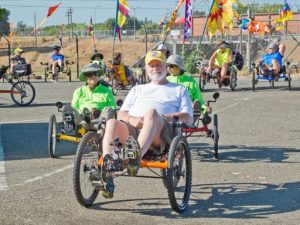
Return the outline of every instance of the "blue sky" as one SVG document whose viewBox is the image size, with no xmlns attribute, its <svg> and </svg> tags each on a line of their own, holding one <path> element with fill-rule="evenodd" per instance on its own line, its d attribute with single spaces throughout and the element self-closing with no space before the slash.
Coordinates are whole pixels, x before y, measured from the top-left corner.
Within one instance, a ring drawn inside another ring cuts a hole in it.
<svg viewBox="0 0 300 225">
<path fill-rule="evenodd" d="M 116 0 L 61 0 L 62 4 L 60 8 L 56 11 L 54 15 L 49 18 L 45 25 L 47 25 L 67 23 L 66 11 L 69 6 L 74 7 L 73 22 L 83 22 L 87 23 L 91 16 L 95 17 L 96 22 L 102 22 L 109 18 L 113 18 L 115 14 Z M 61 2 L 58 0 L 0 0 L 0 7 L 4 7 L 10 10 L 11 14 L 10 18 L 15 24 L 20 21 L 32 26 L 34 23 L 34 13 L 36 13 L 37 21 L 40 21 L 47 13 L 47 8 Z M 135 16 L 139 19 L 144 19 L 146 16 L 148 20 L 152 20 L 158 22 L 162 17 L 164 15 L 174 9 L 178 0 L 127 0 L 128 3 L 131 9 L 130 14 L 132 16 L 135 10 Z M 196 9 L 202 9 L 206 11 L 212 0 L 196 0 Z M 300 6 L 300 0 L 289 0 L 289 1 L 295 9 Z M 272 0 L 272 3 L 282 3 L 284 0 Z M 253 0 L 239 0 L 243 3 L 253 2 Z M 256 0 L 256 2 L 271 2 L 268 0 Z"/>
</svg>

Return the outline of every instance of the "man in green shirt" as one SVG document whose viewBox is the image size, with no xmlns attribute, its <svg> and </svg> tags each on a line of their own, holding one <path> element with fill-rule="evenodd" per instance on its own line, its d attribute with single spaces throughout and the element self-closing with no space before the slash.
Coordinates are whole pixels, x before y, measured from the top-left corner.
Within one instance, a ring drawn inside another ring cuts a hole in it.
<svg viewBox="0 0 300 225">
<path fill-rule="evenodd" d="M 72 102 L 71 105 L 73 109 L 74 109 L 80 114 L 82 114 L 84 109 L 88 109 L 94 116 L 94 118 L 102 117 L 107 120 L 115 117 L 115 113 L 116 105 L 114 97 L 112 92 L 109 87 L 104 86 L 98 83 L 98 74 L 100 67 L 96 64 L 91 63 L 85 66 L 80 74 L 80 80 L 87 83 L 83 86 L 78 88 L 74 91 Z"/>
<path fill-rule="evenodd" d="M 185 72 L 186 70 L 184 66 L 184 62 L 182 58 L 178 55 L 170 55 L 166 61 L 168 72 L 171 74 L 167 77 L 167 81 L 175 83 L 180 84 L 186 87 L 191 97 L 191 98 L 194 103 L 194 110 L 199 110 L 200 105 L 202 113 L 205 113 L 210 112 L 210 108 L 207 108 L 203 99 L 201 92 L 197 83 L 193 77 L 186 74 Z"/>
</svg>

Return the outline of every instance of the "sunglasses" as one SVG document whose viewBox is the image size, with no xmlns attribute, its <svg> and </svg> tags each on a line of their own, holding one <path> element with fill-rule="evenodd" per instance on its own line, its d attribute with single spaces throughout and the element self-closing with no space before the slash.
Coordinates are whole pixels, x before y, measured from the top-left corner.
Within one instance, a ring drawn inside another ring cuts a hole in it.
<svg viewBox="0 0 300 225">
<path fill-rule="evenodd" d="M 168 65 L 169 68 L 176 68 L 178 66 L 176 65 Z"/>
</svg>

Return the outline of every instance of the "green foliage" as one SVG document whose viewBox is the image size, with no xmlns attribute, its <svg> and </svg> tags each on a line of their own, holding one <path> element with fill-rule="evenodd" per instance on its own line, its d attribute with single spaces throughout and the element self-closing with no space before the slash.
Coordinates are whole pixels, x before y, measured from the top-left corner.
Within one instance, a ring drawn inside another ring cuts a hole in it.
<svg viewBox="0 0 300 225">
<path fill-rule="evenodd" d="M 0 8 L 0 33 L 1 37 L 3 35 L 8 35 L 10 31 L 8 30 L 10 29 L 9 26 L 9 21 L 8 16 L 9 18 L 10 13 L 7 9 L 3 8 Z"/>
<path fill-rule="evenodd" d="M 198 69 L 197 61 L 199 58 L 199 53 L 196 49 L 191 52 L 190 50 L 183 50 L 182 58 L 183 56 L 185 66 L 189 74 L 195 74 L 199 72 L 199 67 Z"/>
<path fill-rule="evenodd" d="M 244 6 L 243 6 L 239 4 L 236 6 L 235 7 L 235 8 L 239 14 L 246 14 L 248 9 L 251 9 L 253 14 L 258 13 L 278 13 L 280 9 L 284 8 L 283 7 L 283 4 L 275 4 L 265 3 L 261 4 L 254 2 L 253 3 L 247 4 Z"/>
</svg>

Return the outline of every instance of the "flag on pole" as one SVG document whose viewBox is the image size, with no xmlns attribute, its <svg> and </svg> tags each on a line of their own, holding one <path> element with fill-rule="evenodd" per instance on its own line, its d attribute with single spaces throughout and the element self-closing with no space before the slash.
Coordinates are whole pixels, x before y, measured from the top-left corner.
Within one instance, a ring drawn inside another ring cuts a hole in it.
<svg viewBox="0 0 300 225">
<path fill-rule="evenodd" d="M 166 16 L 163 16 L 161 20 L 160 19 L 159 27 L 162 27 L 166 25 Z"/>
<path fill-rule="evenodd" d="M 290 4 L 285 0 L 284 3 L 283 8 L 280 14 L 279 18 L 274 19 L 273 22 L 279 23 L 279 25 L 276 29 L 276 31 L 283 30 L 285 28 L 285 24 L 287 21 L 292 19 L 293 15 L 293 13 L 292 13 Z"/>
<path fill-rule="evenodd" d="M 191 32 L 192 18 L 192 0 L 186 0 L 185 15 L 184 28 L 183 43 L 185 43 L 185 40 L 189 37 L 191 36 Z"/>
<path fill-rule="evenodd" d="M 33 30 L 31 33 L 31 34 L 33 33 L 41 27 L 46 21 L 57 9 L 61 4 L 61 2 L 58 4 L 54 6 L 50 7 L 49 7 L 47 15 Z"/>
<path fill-rule="evenodd" d="M 87 31 L 90 36 L 93 36 L 94 34 L 94 29 L 92 17 L 91 16 L 88 26 Z"/>
<path fill-rule="evenodd" d="M 129 7 L 126 1 L 127 0 L 117 0 L 116 18 L 115 22 L 114 37 L 114 41 L 116 37 L 117 32 L 118 34 L 119 39 L 121 42 L 121 29 L 125 23 L 127 18 L 129 15 Z"/>
<path fill-rule="evenodd" d="M 178 11 L 180 7 L 184 2 L 186 0 L 179 0 L 179 1 L 175 9 L 172 14 L 171 18 L 167 25 L 167 33 L 169 33 L 176 19 Z"/>
<path fill-rule="evenodd" d="M 223 35 L 225 33 L 225 29 L 226 25 L 230 29 L 232 30 L 233 26 L 233 19 L 237 14 L 233 8 L 232 5 L 238 1 L 235 0 L 214 0 L 212 8 L 209 15 L 208 22 L 208 33 L 211 38 L 215 33 L 218 29 Z"/>
</svg>

